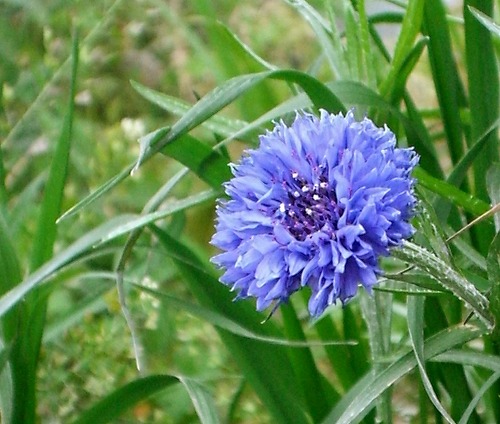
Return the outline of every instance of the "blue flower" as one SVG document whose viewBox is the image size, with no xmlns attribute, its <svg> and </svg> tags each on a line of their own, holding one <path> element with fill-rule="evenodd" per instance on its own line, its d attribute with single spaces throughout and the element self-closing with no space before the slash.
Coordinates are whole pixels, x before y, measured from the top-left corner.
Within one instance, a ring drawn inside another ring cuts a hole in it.
<svg viewBox="0 0 500 424">
<path fill-rule="evenodd" d="M 413 191 L 414 181 L 409 175 L 419 159 L 412 149 L 396 148 L 396 137 L 387 127 L 379 128 L 368 118 L 356 122 L 352 112 L 335 115 L 322 111 L 320 117 L 300 112 L 289 128 L 283 122 L 277 123 L 273 131 L 260 136 L 260 148 L 248 151 L 238 164 L 232 166 L 233 177 L 225 186 L 229 200 L 221 201 L 217 207 L 218 222 L 211 243 L 224 251 L 211 260 L 225 271 L 220 281 L 238 292 L 237 299 L 255 297 L 258 311 L 287 301 L 291 294 L 306 286 L 310 287 L 309 312 L 315 318 L 339 299 L 343 304 L 355 295 L 360 283 L 370 292 L 380 273 L 378 258 L 389 254 L 390 247 L 399 245 L 415 231 L 410 223 L 416 201 Z"/>
</svg>

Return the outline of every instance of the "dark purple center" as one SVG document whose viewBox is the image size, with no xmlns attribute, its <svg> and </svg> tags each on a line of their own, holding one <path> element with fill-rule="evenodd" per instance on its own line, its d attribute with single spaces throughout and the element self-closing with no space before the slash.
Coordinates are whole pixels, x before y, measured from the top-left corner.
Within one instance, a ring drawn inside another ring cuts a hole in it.
<svg viewBox="0 0 500 424">
<path fill-rule="evenodd" d="M 333 233 L 339 218 L 339 207 L 336 201 L 337 200 L 334 192 L 330 187 L 326 177 L 321 176 L 317 183 L 311 184 L 300 178 L 296 172 L 292 173 L 293 180 L 293 184 L 287 184 L 288 196 L 288 200 L 280 203 L 280 210 L 283 221 L 292 235 L 299 241 L 305 240 L 308 235 L 321 230 Z"/>
</svg>

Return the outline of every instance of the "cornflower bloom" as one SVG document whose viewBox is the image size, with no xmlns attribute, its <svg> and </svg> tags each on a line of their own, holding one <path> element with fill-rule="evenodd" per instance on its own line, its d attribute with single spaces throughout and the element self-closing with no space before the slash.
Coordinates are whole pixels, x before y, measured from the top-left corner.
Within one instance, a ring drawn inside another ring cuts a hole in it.
<svg viewBox="0 0 500 424">
<path fill-rule="evenodd" d="M 279 121 L 273 130 L 261 136 L 259 148 L 247 152 L 238 164 L 231 164 L 233 177 L 225 186 L 229 200 L 221 200 L 218 205 L 216 230 L 211 243 L 223 251 L 211 260 L 225 271 L 220 280 L 237 292 L 237 299 L 255 297 L 257 310 L 263 310 L 274 302 L 276 306 L 288 300 L 291 294 L 307 286 L 311 291 L 307 309 L 314 318 L 320 316 L 326 308 L 340 300 L 343 304 L 355 295 L 359 283 L 370 292 L 381 271 L 378 264 L 379 257 L 389 255 L 390 248 L 399 245 L 415 232 L 410 223 L 416 201 L 413 190 L 414 180 L 410 174 L 419 159 L 412 149 L 396 148 L 396 137 L 386 126 L 379 128 L 368 118 L 356 122 L 352 112 L 334 115 L 321 110 L 319 117 L 300 111 L 291 126 Z"/>
</svg>

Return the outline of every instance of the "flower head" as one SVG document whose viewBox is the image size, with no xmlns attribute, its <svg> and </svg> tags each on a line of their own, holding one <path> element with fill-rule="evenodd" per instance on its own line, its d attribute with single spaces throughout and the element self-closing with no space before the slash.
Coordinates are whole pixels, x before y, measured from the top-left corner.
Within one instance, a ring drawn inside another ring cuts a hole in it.
<svg viewBox="0 0 500 424">
<path fill-rule="evenodd" d="M 379 256 L 388 256 L 390 247 L 399 245 L 415 231 L 409 223 L 416 201 L 413 192 L 414 180 L 409 176 L 419 159 L 412 149 L 396 148 L 396 137 L 387 127 L 379 128 L 368 118 L 357 123 L 352 113 L 334 115 L 322 110 L 320 117 L 300 112 L 289 127 L 280 121 L 273 130 L 260 137 L 260 148 L 248 152 L 238 164 L 232 166 L 233 177 L 225 186 L 229 200 L 220 202 L 217 208 L 218 223 L 211 243 L 224 251 L 211 260 L 226 271 L 220 280 L 238 292 L 237 298 L 256 297 L 258 310 L 265 309 L 274 302 L 286 302 L 291 294 L 305 286 L 310 287 L 309 312 L 315 318 L 338 299 L 343 303 L 355 295 L 359 283 L 369 291 L 377 280 Z"/>
</svg>

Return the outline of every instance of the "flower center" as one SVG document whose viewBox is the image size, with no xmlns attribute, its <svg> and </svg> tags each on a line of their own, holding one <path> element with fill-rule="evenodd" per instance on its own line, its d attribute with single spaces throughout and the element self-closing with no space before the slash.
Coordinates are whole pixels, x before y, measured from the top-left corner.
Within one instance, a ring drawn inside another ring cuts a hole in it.
<svg viewBox="0 0 500 424">
<path fill-rule="evenodd" d="M 334 191 L 330 189 L 327 179 L 321 175 L 317 183 L 312 184 L 298 178 L 298 174 L 294 172 L 292 176 L 295 182 L 292 186 L 288 185 L 288 201 L 280 203 L 280 209 L 283 221 L 292 235 L 299 241 L 305 240 L 308 235 L 321 230 L 329 232 L 332 236 L 340 215 L 336 197 Z"/>
</svg>

